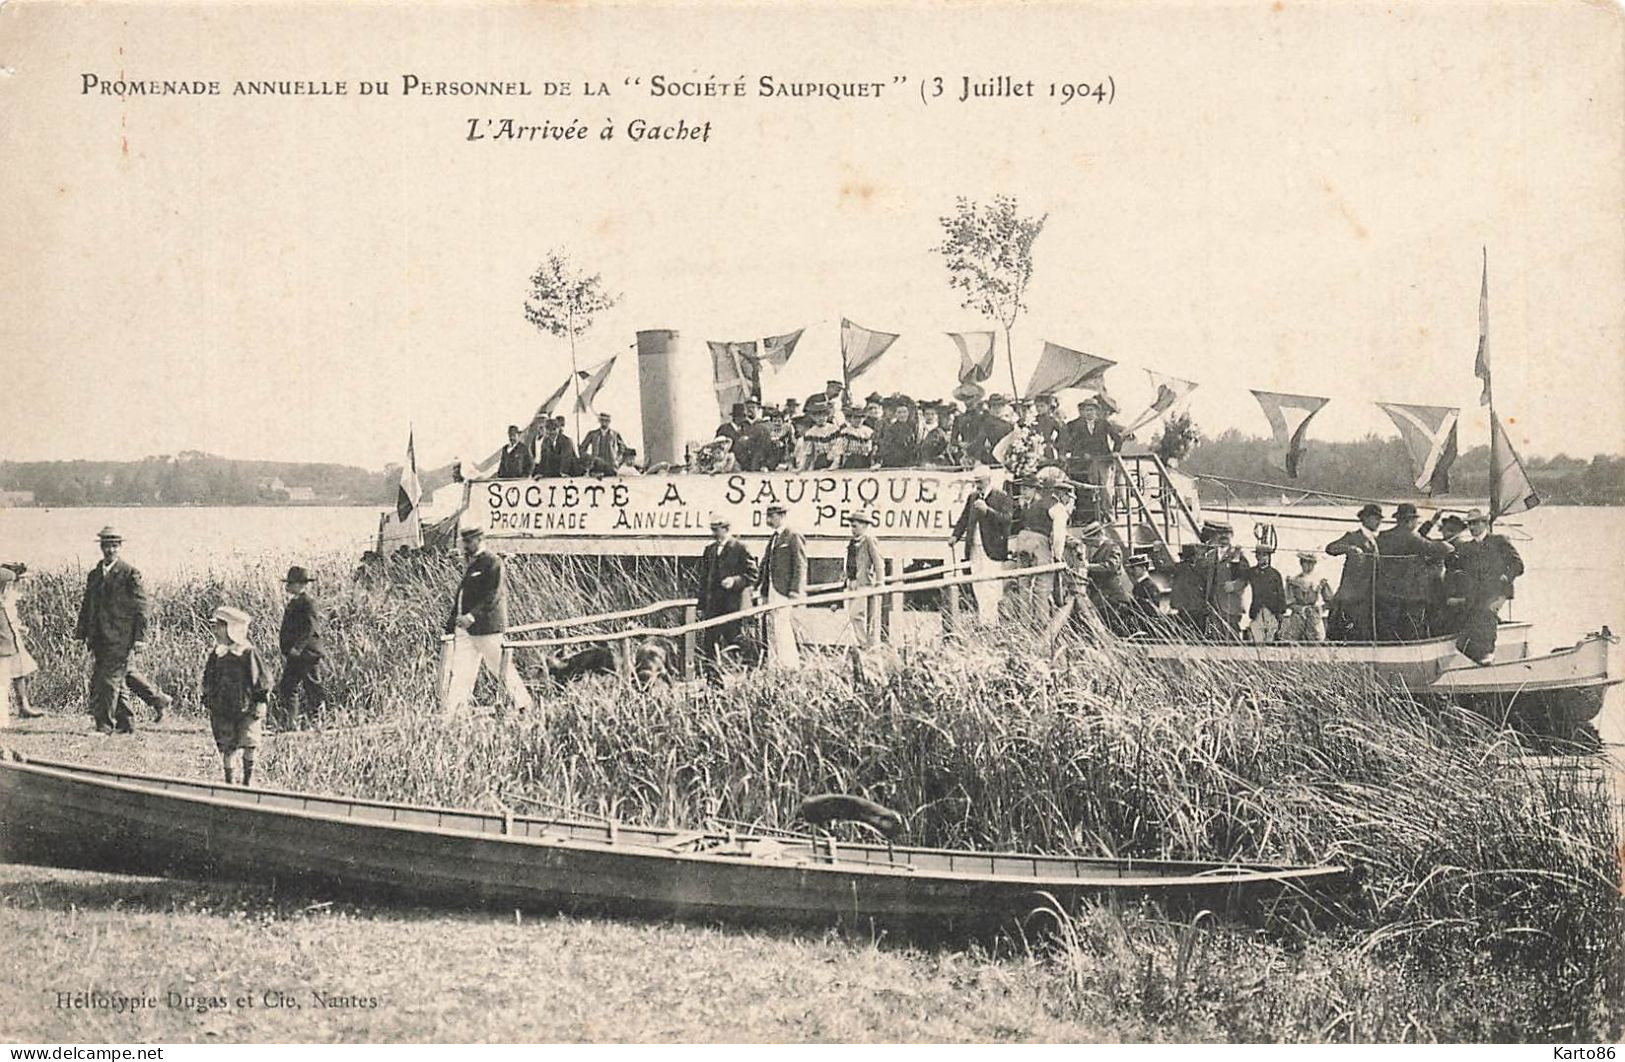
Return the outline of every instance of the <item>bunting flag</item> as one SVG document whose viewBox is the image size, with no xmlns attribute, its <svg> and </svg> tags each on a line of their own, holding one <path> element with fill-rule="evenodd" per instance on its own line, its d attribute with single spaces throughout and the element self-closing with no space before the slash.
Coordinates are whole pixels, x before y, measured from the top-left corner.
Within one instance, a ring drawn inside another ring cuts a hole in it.
<svg viewBox="0 0 1625 1062">
<path fill-rule="evenodd" d="M 1315 414 L 1328 403 L 1328 398 L 1251 390 L 1272 427 L 1279 465 L 1289 477 L 1296 478 L 1304 449 L 1306 432 Z"/>
<path fill-rule="evenodd" d="M 729 342 L 707 341 L 713 362 L 714 386 L 722 416 L 726 419 L 735 403 L 754 397 L 760 399 L 759 369 L 761 361 L 755 341 L 743 342 Z"/>
<path fill-rule="evenodd" d="M 1484 255 L 1479 314 L 1479 339 L 1475 364 L 1475 373 L 1482 381 L 1480 400 L 1480 406 L 1490 406 L 1492 402 L 1490 363 L 1490 354 L 1488 342 L 1487 249 L 1484 249 Z"/>
<path fill-rule="evenodd" d="M 946 333 L 958 348 L 961 358 L 958 378 L 960 384 L 984 383 L 992 376 L 994 362 L 996 334 L 991 330 L 961 333 Z"/>
<path fill-rule="evenodd" d="M 1417 489 L 1433 494 L 1449 490 L 1449 471 L 1457 456 L 1458 408 L 1383 403 L 1379 402 L 1377 406 L 1390 418 L 1399 430 L 1409 455 Z"/>
<path fill-rule="evenodd" d="M 1492 417 L 1490 503 L 1492 520 L 1500 516 L 1519 513 L 1537 507 L 1541 502 L 1527 477 L 1520 460 L 1498 417 Z"/>
<path fill-rule="evenodd" d="M 870 330 L 843 318 L 841 325 L 841 348 L 844 376 L 848 384 L 874 364 L 899 337 L 899 335 Z"/>
<path fill-rule="evenodd" d="M 1157 417 L 1169 413 L 1197 387 L 1196 383 L 1161 374 L 1149 369 L 1145 370 L 1156 393 L 1151 405 L 1123 430 L 1131 434 L 1149 423 Z"/>
<path fill-rule="evenodd" d="M 395 509 L 385 514 L 380 526 L 379 543 L 381 548 L 404 545 L 419 548 L 423 544 L 420 513 L 421 489 L 415 461 L 415 445 L 413 433 L 409 432 L 406 464 L 402 468 L 398 485 Z"/>
<path fill-rule="evenodd" d="M 588 370 L 581 370 L 578 374 L 582 379 L 575 406 L 575 412 L 590 412 L 598 394 L 602 388 L 617 359 L 612 357 Z"/>
<path fill-rule="evenodd" d="M 576 379 L 585 379 L 587 374 L 583 372 L 578 372 L 573 374 L 568 374 L 560 386 L 543 401 L 532 420 L 532 424 L 539 429 L 541 420 L 551 417 L 560 403 L 572 389 Z"/>
<path fill-rule="evenodd" d="M 1051 394 L 1069 388 L 1080 388 L 1094 391 L 1106 399 L 1104 374 L 1115 362 L 1046 341 L 1038 364 L 1023 396 L 1027 398 Z"/>
<path fill-rule="evenodd" d="M 764 338 L 762 342 L 762 351 L 760 362 L 767 364 L 775 371 L 780 371 L 785 367 L 805 329 L 798 329 L 792 333 Z M 756 397 L 761 397 L 759 391 Z"/>
</svg>

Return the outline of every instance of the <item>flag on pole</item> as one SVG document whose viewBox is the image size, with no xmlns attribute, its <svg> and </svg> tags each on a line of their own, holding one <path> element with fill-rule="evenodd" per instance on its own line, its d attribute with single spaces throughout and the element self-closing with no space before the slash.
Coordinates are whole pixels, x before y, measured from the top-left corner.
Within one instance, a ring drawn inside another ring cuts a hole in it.
<svg viewBox="0 0 1625 1062">
<path fill-rule="evenodd" d="M 759 360 L 756 342 L 729 342 L 707 341 L 713 363 L 714 387 L 722 417 L 726 420 L 733 404 L 753 397 L 760 398 L 759 375 Z"/>
<path fill-rule="evenodd" d="M 1290 477 L 1296 478 L 1304 449 L 1306 432 L 1314 415 L 1328 403 L 1329 399 L 1320 397 L 1268 392 L 1253 390 L 1252 394 L 1259 403 L 1272 428 L 1277 458 L 1283 471 Z"/>
<path fill-rule="evenodd" d="M 576 379 L 588 379 L 588 374 L 582 370 L 572 374 L 568 374 L 563 382 L 557 389 L 548 396 L 538 408 L 536 415 L 532 419 L 532 426 L 539 431 L 541 426 L 541 421 L 551 416 L 559 404 L 571 390 Z"/>
<path fill-rule="evenodd" d="M 1480 406 L 1490 406 L 1492 402 L 1490 359 L 1488 339 L 1487 247 L 1484 252 L 1484 256 L 1479 313 L 1479 339 L 1475 364 L 1475 373 L 1482 381 L 1480 400 Z"/>
<path fill-rule="evenodd" d="M 774 371 L 780 371 L 785 367 L 805 329 L 798 329 L 791 333 L 763 339 L 760 361 L 771 366 Z M 757 397 L 761 397 L 758 389 Z"/>
<path fill-rule="evenodd" d="M 961 333 L 946 333 L 958 348 L 961 358 L 958 378 L 960 384 L 984 383 L 992 376 L 994 362 L 996 334 L 991 330 Z"/>
<path fill-rule="evenodd" d="M 1147 368 L 1147 375 L 1156 393 L 1151 405 L 1123 430 L 1130 435 L 1159 416 L 1169 413 L 1197 387 L 1197 383 L 1163 375 Z"/>
<path fill-rule="evenodd" d="M 583 379 L 575 407 L 575 412 L 590 412 L 597 395 L 601 390 L 617 359 L 616 355 L 588 370 L 581 370 L 578 375 Z"/>
<path fill-rule="evenodd" d="M 1515 514 L 1537 507 L 1541 502 L 1528 479 L 1520 460 L 1498 417 L 1492 417 L 1490 502 L 1492 520 L 1503 515 Z"/>
<path fill-rule="evenodd" d="M 899 337 L 899 335 L 870 330 L 843 318 L 841 326 L 841 348 L 844 374 L 847 383 L 859 376 L 874 364 Z"/>
<path fill-rule="evenodd" d="M 417 549 L 423 545 L 420 510 L 421 490 L 415 460 L 415 445 L 413 433 L 409 431 L 406 463 L 402 468 L 398 484 L 396 504 L 393 512 L 386 514 L 380 529 L 380 546 L 407 545 Z"/>
<path fill-rule="evenodd" d="M 1051 394 L 1069 388 L 1080 388 L 1094 391 L 1105 398 L 1104 374 L 1115 362 L 1046 341 L 1038 364 L 1023 396 L 1027 398 Z"/>
<path fill-rule="evenodd" d="M 1398 429 L 1407 449 L 1415 479 L 1416 488 L 1432 494 L 1449 491 L 1449 470 L 1457 457 L 1459 408 L 1384 403 L 1378 402 L 1377 406 L 1391 419 Z"/>
</svg>

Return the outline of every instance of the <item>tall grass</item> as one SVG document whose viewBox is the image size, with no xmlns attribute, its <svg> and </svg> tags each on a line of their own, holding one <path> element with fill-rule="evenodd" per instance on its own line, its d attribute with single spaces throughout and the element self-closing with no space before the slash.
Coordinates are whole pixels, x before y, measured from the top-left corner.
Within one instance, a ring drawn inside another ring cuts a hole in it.
<svg viewBox="0 0 1625 1062">
<path fill-rule="evenodd" d="M 1428 984 L 1505 1002 L 1503 1014 L 1528 1026 L 1618 1031 L 1625 970 L 1618 813 L 1599 774 L 1529 767 L 1515 736 L 1467 713 L 1424 708 L 1392 689 L 1309 668 L 1155 667 L 1118 646 L 1073 639 L 1053 658 L 1026 627 L 905 653 L 882 677 L 865 679 L 832 660 L 793 674 L 749 673 L 720 691 L 682 687 L 635 694 L 615 679 L 591 680 L 547 697 L 539 713 L 443 720 L 432 705 L 435 650 L 458 574 L 454 562 L 425 561 L 383 583 L 356 582 L 336 563 L 316 570 L 329 622 L 333 730 L 278 739 L 262 759 L 270 783 L 430 804 L 519 806 L 541 800 L 638 821 L 693 825 L 713 818 L 786 826 L 804 794 L 830 790 L 864 793 L 906 813 L 913 843 L 1177 858 L 1351 864 L 1363 874 L 1364 890 L 1337 913 L 1335 959 L 1315 967 L 1365 984 L 1372 968 L 1424 972 Z M 1132 931 L 1099 912 L 1066 913 L 1049 957 L 1083 1009 L 1094 1004 L 1099 953 L 1132 945 L 1155 959 L 1137 984 L 1161 1005 L 1196 1006 L 1187 967 L 1200 960 L 1221 971 L 1227 949 L 1265 948 L 1265 968 L 1288 968 L 1278 945 L 1132 922 Z M 148 665 L 158 682 L 193 703 L 211 609 L 224 602 L 250 610 L 256 643 L 273 651 L 281 598 L 276 572 L 231 579 L 193 578 L 158 588 Z M 681 592 L 682 572 L 660 563 L 623 567 L 590 560 L 510 562 L 515 623 L 630 606 Z M 26 601 L 45 677 L 37 699 L 46 704 L 83 699 L 67 642 L 80 590 L 77 575 L 41 575 Z M 1355 1038 L 1379 1021 L 1367 1008 L 1353 1025 L 1328 1018 L 1327 1036 Z M 1184 953 L 1186 971 L 1170 982 L 1155 972 Z"/>
</svg>

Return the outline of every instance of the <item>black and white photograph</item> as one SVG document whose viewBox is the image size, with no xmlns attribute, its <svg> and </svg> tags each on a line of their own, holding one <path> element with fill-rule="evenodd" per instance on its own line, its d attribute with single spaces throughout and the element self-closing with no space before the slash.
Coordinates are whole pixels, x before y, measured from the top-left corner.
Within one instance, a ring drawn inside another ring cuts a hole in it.
<svg viewBox="0 0 1625 1062">
<path fill-rule="evenodd" d="M 0 1041 L 15 1045 L 482 1044 L 1537 1044 L 1568 1059 L 1610 1059 L 1625 1021 L 1625 273 L 1625 10 L 1577 0 L 1108 2 L 194 2 L 0 2 Z"/>
</svg>

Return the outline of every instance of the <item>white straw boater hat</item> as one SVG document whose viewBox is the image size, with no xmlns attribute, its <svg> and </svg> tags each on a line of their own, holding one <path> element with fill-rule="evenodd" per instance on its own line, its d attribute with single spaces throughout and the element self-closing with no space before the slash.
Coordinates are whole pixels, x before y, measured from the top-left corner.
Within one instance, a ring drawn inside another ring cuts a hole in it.
<svg viewBox="0 0 1625 1062">
<path fill-rule="evenodd" d="M 229 606 L 221 606 L 215 609 L 211 617 L 212 621 L 225 623 L 228 639 L 234 643 L 242 643 L 247 641 L 247 632 L 250 621 L 249 615 L 242 610 Z"/>
</svg>

